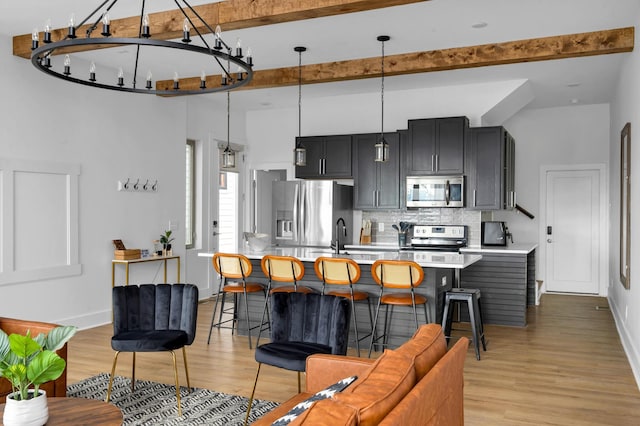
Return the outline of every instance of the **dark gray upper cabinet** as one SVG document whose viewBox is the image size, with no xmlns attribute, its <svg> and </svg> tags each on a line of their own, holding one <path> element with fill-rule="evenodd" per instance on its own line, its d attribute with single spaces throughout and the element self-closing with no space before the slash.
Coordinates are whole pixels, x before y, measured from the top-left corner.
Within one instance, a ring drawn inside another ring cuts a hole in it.
<svg viewBox="0 0 640 426">
<path fill-rule="evenodd" d="M 407 175 L 411 176 L 430 175 L 456 175 L 463 174 L 465 162 L 464 158 L 465 138 L 468 128 L 468 120 L 465 116 L 429 119 L 409 120 L 407 155 Z"/>
<path fill-rule="evenodd" d="M 467 192 L 468 208 L 479 210 L 490 210 L 513 209 L 516 203 L 514 185 L 515 141 L 507 131 L 501 126 L 471 128 L 469 132 L 469 138 L 467 146 Z"/>
<path fill-rule="evenodd" d="M 354 193 L 354 208 L 361 210 L 384 209 L 396 209 L 400 207 L 400 192 L 402 187 L 400 183 L 400 169 L 401 149 L 398 133 L 385 133 L 385 139 L 389 145 L 389 160 L 385 162 L 374 162 L 375 154 L 374 146 L 379 139 L 380 133 L 375 134 L 359 134 L 353 136 L 353 157 Z"/>
<path fill-rule="evenodd" d="M 296 178 L 307 179 L 333 179 L 352 178 L 352 172 L 351 156 L 352 152 L 352 139 L 351 135 L 334 135 L 332 136 L 315 136 L 296 138 L 296 144 L 299 139 L 307 150 L 307 162 L 306 166 L 296 166 L 295 171 Z"/>
</svg>

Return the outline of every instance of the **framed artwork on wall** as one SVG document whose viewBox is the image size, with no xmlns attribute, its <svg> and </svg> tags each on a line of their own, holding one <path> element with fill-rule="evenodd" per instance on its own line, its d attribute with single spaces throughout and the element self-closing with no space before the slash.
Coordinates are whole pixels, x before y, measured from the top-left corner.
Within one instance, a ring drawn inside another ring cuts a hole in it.
<svg viewBox="0 0 640 426">
<path fill-rule="evenodd" d="M 631 216 L 630 209 L 630 187 L 631 145 L 631 123 L 626 123 L 621 132 L 621 153 L 620 176 L 620 279 L 623 286 L 628 290 L 630 286 L 630 220 Z"/>
</svg>

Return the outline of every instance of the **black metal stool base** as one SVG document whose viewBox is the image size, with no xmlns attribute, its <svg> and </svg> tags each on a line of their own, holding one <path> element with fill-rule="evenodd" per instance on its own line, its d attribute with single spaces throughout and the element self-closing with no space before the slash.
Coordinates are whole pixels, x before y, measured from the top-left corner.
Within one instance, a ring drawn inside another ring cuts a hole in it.
<svg viewBox="0 0 640 426">
<path fill-rule="evenodd" d="M 442 327 L 446 338 L 449 339 L 451 336 L 451 327 L 453 311 L 452 303 L 466 302 L 468 307 L 470 320 L 472 331 L 472 338 L 475 349 L 477 360 L 480 360 L 480 350 L 479 346 L 481 341 L 484 352 L 486 349 L 486 345 L 483 327 L 482 317 L 480 305 L 480 289 L 455 288 L 445 293 L 445 302 L 442 323 Z"/>
</svg>

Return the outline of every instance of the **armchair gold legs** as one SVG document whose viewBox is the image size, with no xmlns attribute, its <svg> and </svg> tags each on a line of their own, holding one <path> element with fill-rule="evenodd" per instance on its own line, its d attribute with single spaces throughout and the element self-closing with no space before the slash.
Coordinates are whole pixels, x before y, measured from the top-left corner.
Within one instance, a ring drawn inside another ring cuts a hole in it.
<svg viewBox="0 0 640 426">
<path fill-rule="evenodd" d="M 176 356 L 174 351 L 168 351 L 171 353 L 175 380 L 178 415 L 178 416 L 182 416 L 181 405 L 180 389 Z M 121 351 L 115 351 L 114 359 L 110 376 L 108 386 L 105 402 L 109 402 L 111 394 L 113 381 L 117 363 L 118 356 Z M 186 348 L 182 347 L 186 378 L 188 391 L 191 392 L 190 380 L 189 378 Z M 132 374 L 131 383 L 131 391 L 133 392 L 135 388 L 135 376 L 136 354 L 137 353 L 133 352 Z M 254 390 L 255 392 L 255 385 Z"/>
</svg>

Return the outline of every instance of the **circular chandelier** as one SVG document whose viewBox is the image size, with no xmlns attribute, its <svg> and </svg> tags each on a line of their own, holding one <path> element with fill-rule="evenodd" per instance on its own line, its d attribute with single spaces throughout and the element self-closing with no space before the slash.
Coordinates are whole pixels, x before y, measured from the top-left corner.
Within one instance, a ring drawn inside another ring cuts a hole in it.
<svg viewBox="0 0 640 426">
<path fill-rule="evenodd" d="M 167 96 L 200 94 L 234 90 L 250 82 L 253 76 L 251 48 L 244 57 L 239 39 L 234 50 L 222 39 L 220 27 L 212 28 L 186 0 L 173 0 L 184 18 L 182 32 L 183 36 L 180 41 L 153 39 L 150 30 L 150 19 L 145 10 L 145 0 L 141 0 L 141 10 L 137 37 L 112 37 L 112 31 L 118 33 L 117 29 L 112 27 L 109 13 L 119 0 L 105 0 L 89 15 L 76 25 L 72 14 L 68 27 L 66 36 L 58 41 L 52 41 L 50 23 L 45 26 L 41 45 L 38 30 L 33 31 L 31 62 L 38 69 L 50 75 L 72 82 L 89 86 L 126 92 L 143 93 Z M 174 72 L 172 88 L 154 88 L 152 70 L 148 69 L 144 76 L 139 70 L 141 61 L 157 53 L 158 48 L 167 53 L 163 58 L 177 57 L 175 53 L 166 50 L 178 50 L 199 55 L 204 58 L 206 66 L 212 66 L 220 70 L 221 78 L 218 84 L 213 84 L 208 80 L 204 69 L 193 74 L 200 75 L 200 83 L 198 88 L 181 89 L 177 71 Z M 129 64 L 112 64 L 117 73 L 99 75 L 95 62 L 92 62 L 87 70 L 82 72 L 72 68 L 72 53 L 76 52 L 123 46 L 132 46 L 135 50 L 135 60 Z M 85 38 L 79 38 L 76 34 L 77 30 L 89 21 Z M 52 56 L 65 54 L 62 66 L 52 63 Z M 97 37 L 93 34 L 101 23 L 103 29 Z M 201 45 L 192 44 L 192 29 L 195 39 L 199 40 Z M 236 72 L 231 71 L 231 64 L 238 67 Z M 132 76 L 128 82 L 125 75 Z M 210 35 L 210 40 L 206 39 L 205 35 Z"/>
</svg>

